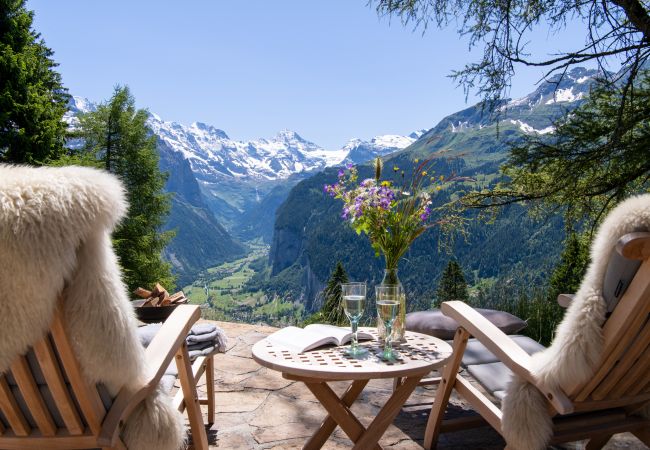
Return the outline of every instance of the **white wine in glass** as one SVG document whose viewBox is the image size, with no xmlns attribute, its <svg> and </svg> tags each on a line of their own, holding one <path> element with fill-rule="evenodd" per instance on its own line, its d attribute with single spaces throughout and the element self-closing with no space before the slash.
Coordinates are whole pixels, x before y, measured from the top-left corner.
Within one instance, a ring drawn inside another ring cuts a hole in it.
<svg viewBox="0 0 650 450">
<path fill-rule="evenodd" d="M 350 356 L 357 357 L 362 356 L 368 353 L 366 349 L 359 346 L 357 333 L 358 327 L 358 323 L 364 311 L 366 295 L 366 284 L 355 282 L 353 283 L 345 283 L 341 285 L 344 311 L 351 323 L 352 337 L 351 345 L 347 352 Z"/>
<path fill-rule="evenodd" d="M 394 321 L 399 313 L 401 289 L 400 285 L 382 285 L 376 287 L 376 304 L 378 317 L 383 323 L 386 329 L 386 335 L 382 357 L 384 360 L 394 360 L 395 356 L 392 349 L 392 329 Z"/>
</svg>

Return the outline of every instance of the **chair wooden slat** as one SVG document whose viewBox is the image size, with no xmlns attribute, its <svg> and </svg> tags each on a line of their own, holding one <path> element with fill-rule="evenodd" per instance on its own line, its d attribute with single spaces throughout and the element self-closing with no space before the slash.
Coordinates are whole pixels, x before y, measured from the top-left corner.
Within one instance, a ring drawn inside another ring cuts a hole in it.
<svg viewBox="0 0 650 450">
<path fill-rule="evenodd" d="M 33 349 L 53 398 L 64 422 L 68 430 L 71 435 L 81 435 L 84 431 L 84 427 L 64 379 L 57 359 L 50 342 L 49 337 L 45 337 L 34 345 Z"/>
<path fill-rule="evenodd" d="M 636 387 L 641 386 L 640 388 L 646 384 L 647 377 L 650 370 L 650 345 L 623 379 L 619 383 L 619 384 L 612 389 L 611 396 L 617 397 L 618 396 L 622 396 L 630 390 L 637 391 Z"/>
<path fill-rule="evenodd" d="M 57 349 L 64 371 L 68 378 L 84 418 L 89 427 L 94 434 L 99 434 L 106 411 L 95 386 L 91 386 L 83 377 L 81 369 L 72 349 L 72 346 L 66 333 L 61 310 L 57 309 L 54 315 L 51 327 L 51 333 L 53 342 Z"/>
<path fill-rule="evenodd" d="M 15 359 L 11 366 L 11 371 L 15 379 L 19 389 L 40 432 L 44 436 L 50 437 L 56 435 L 57 427 L 47 406 L 42 396 L 38 386 L 32 374 L 27 358 L 23 355 Z"/>
<path fill-rule="evenodd" d="M 645 327 L 643 330 L 632 343 L 628 349 L 621 356 L 621 358 L 603 381 L 593 392 L 591 396 L 594 400 L 601 400 L 607 397 L 611 390 L 615 388 L 628 373 L 649 345 L 650 339 L 650 327 L 646 321 Z"/>
<path fill-rule="evenodd" d="M 583 385 L 577 384 L 570 386 L 563 386 L 564 390 L 570 393 L 569 396 L 577 401 L 582 401 L 586 400 L 612 369 L 616 362 L 622 354 L 631 344 L 650 312 L 650 302 L 646 300 L 650 297 L 650 259 L 642 263 L 630 285 L 607 322 L 603 328 L 604 341 L 603 358 L 598 370 L 594 375 L 591 380 Z"/>
<path fill-rule="evenodd" d="M 31 433 L 31 428 L 19 406 L 4 375 L 0 375 L 0 408 L 14 434 L 18 436 L 27 436 Z"/>
</svg>

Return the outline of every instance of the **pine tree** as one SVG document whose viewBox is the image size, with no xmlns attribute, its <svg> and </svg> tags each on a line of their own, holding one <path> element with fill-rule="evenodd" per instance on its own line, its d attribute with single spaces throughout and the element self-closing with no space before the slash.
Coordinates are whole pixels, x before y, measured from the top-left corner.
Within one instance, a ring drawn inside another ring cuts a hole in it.
<svg viewBox="0 0 650 450">
<path fill-rule="evenodd" d="M 563 293 L 573 294 L 577 291 L 585 274 L 589 261 L 589 248 L 586 236 L 579 235 L 575 232 L 571 232 L 565 240 L 564 249 L 561 255 L 560 261 L 554 269 L 549 282 L 550 287 L 549 294 L 549 301 L 556 302 L 557 296 Z"/>
<path fill-rule="evenodd" d="M 324 300 L 321 310 L 307 318 L 303 324 L 318 323 L 326 323 L 336 325 L 344 325 L 348 324 L 348 320 L 344 312 L 342 300 L 342 292 L 341 283 L 348 283 L 348 276 L 340 260 L 336 266 L 329 279 L 325 288 L 322 293 Z"/>
<path fill-rule="evenodd" d="M 170 209 L 169 195 L 162 192 L 167 175 L 160 172 L 158 164 L 159 158 L 156 148 L 155 139 L 146 126 L 147 114 L 145 110 L 135 108 L 135 101 L 128 88 L 117 86 L 110 100 L 100 105 L 96 111 L 81 115 L 79 135 L 84 141 L 83 152 L 92 156 L 108 171 L 119 176 L 127 189 L 129 208 L 127 216 L 113 234 L 114 246 L 124 273 L 125 281 L 131 291 L 139 286 L 150 287 L 158 281 L 168 289 L 174 288 L 174 278 L 171 274 L 171 266 L 162 260 L 161 252 L 174 234 L 159 232 Z"/>
<path fill-rule="evenodd" d="M 469 296 L 468 294 L 467 285 L 462 269 L 458 263 L 454 260 L 450 260 L 442 274 L 437 291 L 437 299 L 438 303 L 451 300 L 467 300 Z"/>
<path fill-rule="evenodd" d="M 64 153 L 64 141 L 67 126 L 63 119 L 69 97 L 61 82 L 61 76 L 53 69 L 58 65 L 52 60 L 53 52 L 32 28 L 33 12 L 25 9 L 25 0 L 0 0 L 0 162 L 24 163 L 40 165 L 56 159 Z"/>
</svg>

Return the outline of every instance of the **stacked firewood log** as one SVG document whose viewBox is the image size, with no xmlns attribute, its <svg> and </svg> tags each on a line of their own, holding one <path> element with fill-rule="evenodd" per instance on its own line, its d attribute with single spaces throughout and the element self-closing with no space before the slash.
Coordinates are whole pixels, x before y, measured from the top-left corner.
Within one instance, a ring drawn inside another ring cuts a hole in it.
<svg viewBox="0 0 650 450">
<path fill-rule="evenodd" d="M 157 283 L 151 291 L 140 287 L 135 290 L 134 294 L 146 300 L 141 307 L 149 307 L 172 306 L 187 303 L 188 301 L 183 292 L 180 291 L 170 295 L 167 290 L 158 283 Z"/>
</svg>

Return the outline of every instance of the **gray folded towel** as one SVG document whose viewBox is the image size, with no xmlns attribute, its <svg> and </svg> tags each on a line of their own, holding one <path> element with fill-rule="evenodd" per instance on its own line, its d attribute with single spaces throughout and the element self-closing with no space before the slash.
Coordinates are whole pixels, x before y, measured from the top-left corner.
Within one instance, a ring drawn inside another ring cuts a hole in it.
<svg viewBox="0 0 650 450">
<path fill-rule="evenodd" d="M 197 343 L 214 341 L 217 337 L 220 330 L 216 326 L 212 326 L 212 330 L 206 330 L 206 333 L 194 334 L 193 331 L 195 330 L 191 330 L 190 334 L 187 336 L 186 341 L 188 345 L 192 345 Z"/>
<path fill-rule="evenodd" d="M 200 323 L 193 326 L 186 338 L 191 359 L 195 358 L 193 354 L 205 356 L 215 351 L 224 353 L 226 351 L 227 337 L 224 331 L 215 325 L 207 323 Z M 144 326 L 138 328 L 138 335 L 143 346 L 147 347 L 161 328 L 162 324 L 158 323 Z M 211 346 L 211 351 L 206 353 L 205 349 Z"/>
</svg>

